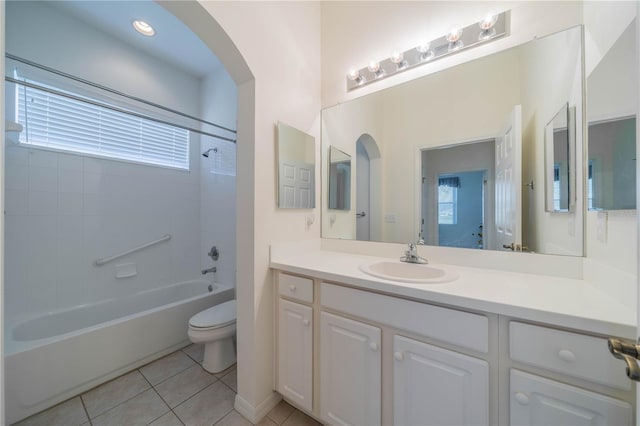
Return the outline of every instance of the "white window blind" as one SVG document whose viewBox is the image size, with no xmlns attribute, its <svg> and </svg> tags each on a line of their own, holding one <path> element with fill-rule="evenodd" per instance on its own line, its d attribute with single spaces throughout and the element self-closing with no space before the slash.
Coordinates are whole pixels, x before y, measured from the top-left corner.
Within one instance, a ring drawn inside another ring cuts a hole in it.
<svg viewBox="0 0 640 426">
<path fill-rule="evenodd" d="M 189 170 L 189 132 L 184 129 L 108 109 L 34 88 L 21 86 L 17 98 L 18 122 L 23 125 L 25 130 L 21 133 L 19 141 L 24 144 L 106 157 L 111 158 Z M 61 90 L 32 80 L 24 80 L 44 87 Z"/>
</svg>

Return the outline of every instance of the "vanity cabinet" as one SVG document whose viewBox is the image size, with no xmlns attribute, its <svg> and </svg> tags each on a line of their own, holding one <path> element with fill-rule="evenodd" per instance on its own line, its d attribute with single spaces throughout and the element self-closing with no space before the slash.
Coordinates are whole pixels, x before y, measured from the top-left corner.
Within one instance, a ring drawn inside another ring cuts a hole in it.
<svg viewBox="0 0 640 426">
<path fill-rule="evenodd" d="M 321 418 L 329 424 L 348 425 L 381 425 L 381 332 L 380 328 L 325 312 L 321 312 L 320 339 Z"/>
<path fill-rule="evenodd" d="M 277 337 L 278 363 L 278 391 L 284 396 L 305 410 L 312 411 L 313 405 L 313 307 L 279 297 L 278 304 L 278 333 Z M 285 274 L 281 274 L 279 295 L 302 301 L 312 301 L 312 280 Z"/>
</svg>

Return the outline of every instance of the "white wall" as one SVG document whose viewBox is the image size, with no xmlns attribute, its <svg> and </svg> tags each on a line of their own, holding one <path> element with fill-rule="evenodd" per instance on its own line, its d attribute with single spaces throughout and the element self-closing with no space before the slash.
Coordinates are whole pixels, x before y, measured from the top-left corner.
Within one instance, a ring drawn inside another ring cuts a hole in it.
<svg viewBox="0 0 640 426">
<path fill-rule="evenodd" d="M 3 216 L 0 220 L 0 320 L 0 354 L 4 354 L 4 261 L 4 252 L 5 221 Z M 5 36 L 4 31 L 0 31 L 0 54 L 2 54 L 2 58 L 0 58 L 0 73 L 4 76 L 5 66 L 4 60 L 5 44 Z M 5 395 L 4 372 L 4 355 L 0 359 L 0 395 Z M 0 211 L 4 212 L 5 207 L 4 196 L 4 173 L 0 173 Z M 5 2 L 1 2 L 0 7 L 0 27 L 5 28 Z M 1 101 L 4 97 L 4 84 L 0 85 L 0 117 L 4 118 L 4 102 Z M 5 424 L 5 409 L 4 398 L 0 398 L 0 424 Z M 0 169 L 5 170 L 5 159 L 4 150 L 0 149 Z M 0 119 L 0 134 L 4 139 L 4 119 Z"/>
<path fill-rule="evenodd" d="M 217 148 L 217 152 L 210 152 L 208 158 L 199 155 L 200 166 L 200 247 L 200 260 L 202 270 L 216 264 L 217 270 L 215 277 L 218 283 L 236 283 L 236 148 L 234 143 L 201 135 L 201 140 L 199 154 L 211 148 Z M 237 105 L 237 94 L 236 85 L 225 70 L 219 70 L 205 77 L 202 84 L 202 118 L 228 128 L 236 129 Z M 214 263 L 207 253 L 215 244 L 220 254 L 219 260 Z M 235 137 L 224 130 L 212 129 L 213 133 Z M 226 169 L 229 161 L 233 162 L 233 171 Z M 202 126 L 209 130 L 208 126 Z"/>
<path fill-rule="evenodd" d="M 5 293 L 8 299 L 6 318 L 11 321 L 20 317 L 137 292 L 148 288 L 199 277 L 200 265 L 200 221 L 199 143 L 195 136 L 191 143 L 191 171 L 187 172 L 9 145 L 6 146 L 6 251 Z M 26 2 L 7 3 L 7 51 L 17 55 L 195 115 L 199 110 L 199 80 L 177 69 L 129 48 L 120 41 L 62 14 L 47 4 Z M 100 267 L 93 266 L 94 261 L 166 235 L 172 234 L 171 240 Z M 127 262 L 137 263 L 137 276 L 125 279 L 115 279 L 116 265 Z"/>
</svg>

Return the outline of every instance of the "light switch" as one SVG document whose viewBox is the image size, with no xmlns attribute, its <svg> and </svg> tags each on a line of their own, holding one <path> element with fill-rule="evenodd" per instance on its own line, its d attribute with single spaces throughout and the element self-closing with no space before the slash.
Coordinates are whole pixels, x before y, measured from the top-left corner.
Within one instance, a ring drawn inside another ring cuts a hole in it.
<svg viewBox="0 0 640 426">
<path fill-rule="evenodd" d="M 396 223 L 396 215 L 392 213 L 389 213 L 384 215 L 384 221 L 387 223 Z"/>
</svg>

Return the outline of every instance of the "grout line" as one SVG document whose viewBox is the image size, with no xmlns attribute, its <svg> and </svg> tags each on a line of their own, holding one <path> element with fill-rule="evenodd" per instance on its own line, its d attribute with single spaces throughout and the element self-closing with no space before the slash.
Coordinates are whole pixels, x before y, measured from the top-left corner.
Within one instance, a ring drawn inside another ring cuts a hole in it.
<svg viewBox="0 0 640 426">
<path fill-rule="evenodd" d="M 82 397 L 82 395 L 78 395 L 79 398 L 81 402 L 83 408 L 88 420 L 90 426 L 94 425 L 93 424 L 90 417 L 84 401 Z"/>
<path fill-rule="evenodd" d="M 165 412 L 159 416 L 148 423 L 146 424 L 148 425 L 152 423 L 162 417 L 167 414 L 167 413 L 172 411 L 170 406 L 169 405 L 162 397 L 157 390 L 153 387 L 152 388 L 153 390 L 161 400 L 166 406 L 168 410 L 169 411 Z"/>
<path fill-rule="evenodd" d="M 224 419 L 225 418 L 233 411 L 234 411 L 234 408 L 231 408 L 228 412 L 223 415 L 220 419 L 213 424 L 213 426 L 220 424 Z"/>
<path fill-rule="evenodd" d="M 298 411 L 295 407 L 291 406 L 294 408 L 291 412 L 280 424 L 281 425 L 282 425 L 297 411 Z"/>
<path fill-rule="evenodd" d="M 139 396 L 143 393 L 153 388 L 147 388 L 127 399 L 121 402 L 105 411 L 101 412 L 94 417 L 92 419 L 90 416 L 90 423 L 93 424 L 92 420 L 93 420 L 109 412 L 126 403 Z"/>
</svg>

